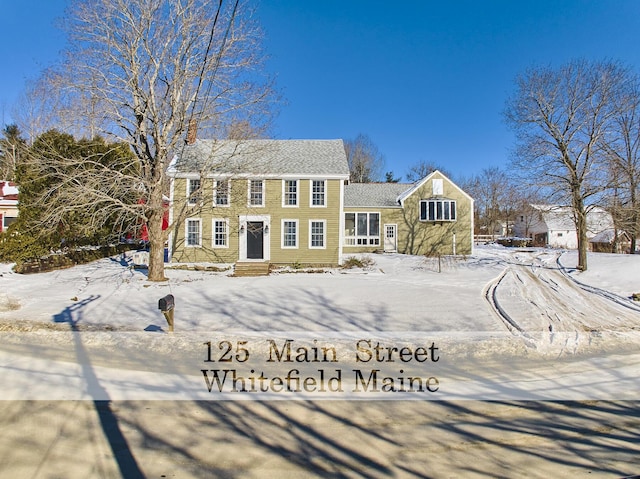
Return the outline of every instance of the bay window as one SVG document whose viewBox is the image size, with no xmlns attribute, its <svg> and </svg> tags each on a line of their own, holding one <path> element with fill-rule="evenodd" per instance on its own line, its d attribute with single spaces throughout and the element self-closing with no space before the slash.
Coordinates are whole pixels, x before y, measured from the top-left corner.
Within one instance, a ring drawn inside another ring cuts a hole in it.
<svg viewBox="0 0 640 479">
<path fill-rule="evenodd" d="M 380 213 L 359 213 L 345 213 L 345 245 L 350 246 L 360 245 L 365 246 L 376 246 L 380 245 Z"/>
</svg>

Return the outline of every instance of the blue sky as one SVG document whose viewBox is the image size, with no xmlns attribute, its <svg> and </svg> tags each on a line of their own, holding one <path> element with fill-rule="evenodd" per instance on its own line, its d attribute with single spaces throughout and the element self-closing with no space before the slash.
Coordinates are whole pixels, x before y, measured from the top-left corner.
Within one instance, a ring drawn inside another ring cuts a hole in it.
<svg viewBox="0 0 640 479">
<path fill-rule="evenodd" d="M 275 120 L 275 138 L 353 138 L 359 133 L 367 134 L 386 158 L 386 170 L 393 170 L 396 176 L 404 176 L 410 166 L 424 160 L 444 166 L 457 178 L 476 173 L 489 166 L 506 166 L 514 139 L 501 118 L 505 100 L 512 92 L 516 75 L 535 65 L 558 65 L 574 58 L 619 60 L 637 70 L 640 65 L 640 0 L 481 0 L 449 1 L 407 0 L 400 2 L 369 0 L 262 0 L 257 11 L 266 34 L 265 49 L 270 57 L 267 66 L 277 77 L 277 84 L 287 102 Z M 54 27 L 55 19 L 63 14 L 66 0 L 0 0 L 0 113 L 5 124 L 11 120 L 11 108 L 27 79 L 54 60 L 65 39 Z"/>
</svg>

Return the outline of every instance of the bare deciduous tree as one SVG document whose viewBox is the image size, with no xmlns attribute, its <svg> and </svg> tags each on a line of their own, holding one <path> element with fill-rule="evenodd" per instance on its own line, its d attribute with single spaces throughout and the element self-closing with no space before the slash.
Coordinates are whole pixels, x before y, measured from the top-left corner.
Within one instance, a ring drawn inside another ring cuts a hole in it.
<svg viewBox="0 0 640 479">
<path fill-rule="evenodd" d="M 635 254 L 637 238 L 640 234 L 640 86 L 637 77 L 630 78 L 625 93 L 619 96 L 618 114 L 614 118 L 610 137 L 602 144 L 607 154 L 609 172 L 611 181 L 612 191 L 608 198 L 609 208 L 613 215 L 616 226 L 629 234 L 631 242 L 630 253 Z"/>
<path fill-rule="evenodd" d="M 436 170 L 439 171 L 449 178 L 452 178 L 452 176 L 447 169 L 438 165 L 423 160 L 415 164 L 410 167 L 406 175 L 407 180 L 410 182 L 415 182 L 420 180 L 424 178 Z"/>
<path fill-rule="evenodd" d="M 383 168 L 385 163 L 384 156 L 379 152 L 377 147 L 367 135 L 360 134 L 354 139 L 344 141 L 347 159 L 350 171 L 350 178 L 353 183 L 363 183 L 379 181 L 381 177 Z"/>
<path fill-rule="evenodd" d="M 494 236 L 506 235 L 510 234 L 516 212 L 521 205 L 518 189 L 505 171 L 497 167 L 490 167 L 484 169 L 478 174 L 462 183 L 463 189 L 473 197 L 475 202 L 476 227 L 480 233 Z"/>
<path fill-rule="evenodd" d="M 52 85 L 59 82 L 53 81 L 54 70 L 44 71 L 40 78 L 26 82 L 24 91 L 21 94 L 12 110 L 12 115 L 17 125 L 24 134 L 26 140 L 29 145 L 40 135 L 49 130 L 55 129 L 62 124 L 62 120 L 67 116 L 62 114 L 62 118 L 58 118 L 58 113 L 61 109 L 58 101 L 58 94 L 52 90 Z"/>
<path fill-rule="evenodd" d="M 573 208 L 578 240 L 578 269 L 587 270 L 587 208 L 606 187 L 606 178 L 598 168 L 603 159 L 602 143 L 616 113 L 616 98 L 629 72 L 616 62 L 599 62 L 573 61 L 559 68 L 543 67 L 529 70 L 516 80 L 516 93 L 506 102 L 505 118 L 516 134 L 517 146 L 512 162 L 514 169 L 526 174 L 529 182 L 543 187 L 547 190 L 549 198 L 569 205 Z"/>
<path fill-rule="evenodd" d="M 223 136 L 229 129 L 229 124 L 243 120 L 260 125 L 269 118 L 271 91 L 270 80 L 262 76 L 261 64 L 260 31 L 244 1 L 178 0 L 77 0 L 72 5 L 67 21 L 71 47 L 59 68 L 47 74 L 49 87 L 55 88 L 57 116 L 66 120 L 65 131 L 81 132 L 88 137 L 98 134 L 110 140 L 127 143 L 134 153 L 137 164 L 125 172 L 102 168 L 99 178 L 87 178 L 82 182 L 68 182 L 64 186 L 90 204 L 100 201 L 118 208 L 122 195 L 115 191 L 120 187 L 139 191 L 139 200 L 121 211 L 147 228 L 150 245 L 149 281 L 164 280 L 164 246 L 171 229 L 163 230 L 167 187 L 166 171 L 173 157 L 183 145 L 188 126 L 196 124 L 201 133 Z M 66 158 L 66 169 L 73 169 Z M 174 220 L 181 221 L 180 215 L 175 215 Z"/>
</svg>

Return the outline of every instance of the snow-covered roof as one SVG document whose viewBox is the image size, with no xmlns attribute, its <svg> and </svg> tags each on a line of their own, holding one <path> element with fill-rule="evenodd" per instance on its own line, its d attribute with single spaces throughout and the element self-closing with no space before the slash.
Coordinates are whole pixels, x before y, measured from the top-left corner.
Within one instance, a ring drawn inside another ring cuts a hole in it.
<svg viewBox="0 0 640 479">
<path fill-rule="evenodd" d="M 0 180 L 0 206 L 17 206 L 18 202 L 18 188 L 16 184 L 12 182 Z"/>
<path fill-rule="evenodd" d="M 623 231 L 617 231 L 612 228 L 600 232 L 595 235 L 589 241 L 593 243 L 603 243 L 612 244 L 616 238 L 628 238 L 628 235 Z"/>
<path fill-rule="evenodd" d="M 196 173 L 210 175 L 244 175 L 283 176 L 312 176 L 349 179 L 349 171 L 343 140 L 203 140 L 199 139 L 192 144 L 185 145 L 182 151 L 176 157 L 169 170 L 169 174 L 173 176 Z"/>
<path fill-rule="evenodd" d="M 573 208 L 567 206 L 534 204 L 530 206 L 541 213 L 544 222 L 550 231 L 575 231 L 575 225 Z M 587 211 L 587 228 L 589 233 L 595 234 L 613 227 L 613 220 L 611 214 L 602 208 L 598 207 L 590 207 Z"/>
<path fill-rule="evenodd" d="M 532 208 L 540 212 L 543 220 L 549 230 L 553 231 L 564 230 L 575 230 L 575 223 L 573 217 L 573 209 L 569 207 L 554 205 L 531 205 Z"/>
<path fill-rule="evenodd" d="M 398 197 L 413 186 L 413 184 L 399 183 L 353 183 L 345 186 L 344 195 L 344 207 L 399 207 Z"/>
<path fill-rule="evenodd" d="M 0 197 L 17 196 L 19 192 L 17 185 L 13 182 L 0 180 Z"/>
<path fill-rule="evenodd" d="M 614 222 L 611 214 L 607 211 L 603 209 L 598 207 L 594 207 L 589 210 L 587 214 L 587 227 L 590 233 L 596 234 L 601 232 L 605 230 L 613 230 Z"/>
</svg>

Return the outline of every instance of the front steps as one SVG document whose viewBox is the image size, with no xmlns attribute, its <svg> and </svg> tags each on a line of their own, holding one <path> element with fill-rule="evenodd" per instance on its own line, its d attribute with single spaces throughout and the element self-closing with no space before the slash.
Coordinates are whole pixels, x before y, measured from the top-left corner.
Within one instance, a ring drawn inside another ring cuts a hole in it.
<svg viewBox="0 0 640 479">
<path fill-rule="evenodd" d="M 234 268 L 234 276 L 238 277 L 261 276 L 265 276 L 269 275 L 269 266 L 270 266 L 268 262 L 236 262 Z"/>
</svg>

